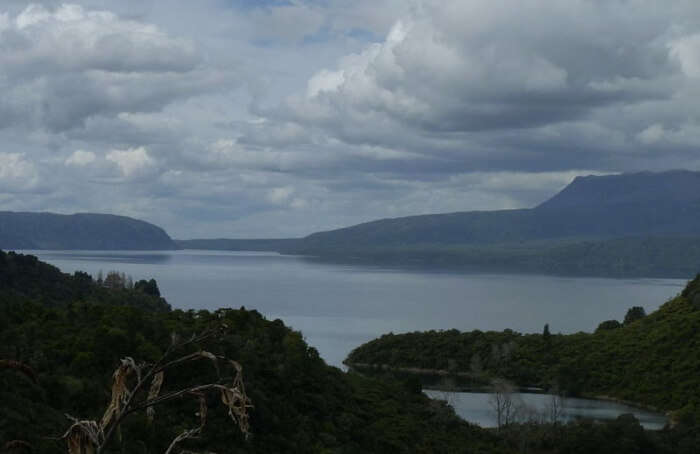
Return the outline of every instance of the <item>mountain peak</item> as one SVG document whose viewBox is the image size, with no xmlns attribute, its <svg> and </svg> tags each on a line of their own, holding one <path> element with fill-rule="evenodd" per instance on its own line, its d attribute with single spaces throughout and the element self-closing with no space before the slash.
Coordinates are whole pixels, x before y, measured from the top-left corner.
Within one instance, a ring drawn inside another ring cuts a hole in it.
<svg viewBox="0 0 700 454">
<path fill-rule="evenodd" d="M 576 177 L 572 182 L 561 191 L 535 208 L 537 210 L 555 210 L 573 208 L 581 209 L 607 206 L 653 204 L 670 204 L 674 205 L 700 199 L 700 172 L 685 170 L 670 170 L 663 172 L 640 172 L 598 176 L 592 175 Z"/>
</svg>

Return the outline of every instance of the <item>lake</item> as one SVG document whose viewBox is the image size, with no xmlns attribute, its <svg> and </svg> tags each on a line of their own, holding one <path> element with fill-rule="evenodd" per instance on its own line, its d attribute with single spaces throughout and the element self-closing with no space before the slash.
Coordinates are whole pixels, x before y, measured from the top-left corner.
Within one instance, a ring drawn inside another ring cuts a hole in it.
<svg viewBox="0 0 700 454">
<path fill-rule="evenodd" d="M 575 398 L 565 398 L 560 400 L 562 412 L 559 421 L 564 422 L 583 418 L 597 420 L 609 420 L 617 418 L 620 414 L 631 413 L 637 418 L 642 426 L 651 430 L 658 430 L 663 428 L 667 421 L 666 416 L 615 402 Z M 497 427 L 496 414 L 490 401 L 491 394 L 480 392 L 446 392 L 431 390 L 426 390 L 425 392 L 429 397 L 446 401 L 454 408 L 456 413 L 466 420 L 486 428 Z M 513 395 L 513 401 L 531 415 L 543 415 L 552 403 L 553 396 L 546 394 L 518 393 Z"/>
<path fill-rule="evenodd" d="M 256 309 L 269 319 L 281 318 L 288 326 L 301 331 L 310 345 L 314 346 L 328 363 L 339 366 L 351 349 L 384 333 L 434 329 L 485 330 L 502 330 L 508 328 L 523 332 L 541 332 L 547 322 L 553 334 L 595 330 L 600 321 L 611 319 L 621 320 L 630 306 L 643 306 L 649 313 L 678 293 L 687 282 L 675 279 L 626 279 L 580 278 L 503 274 L 467 274 L 381 268 L 365 266 L 320 264 L 301 257 L 267 253 L 182 250 L 149 252 L 119 251 L 25 251 L 70 273 L 80 269 L 96 276 L 99 271 L 117 270 L 133 276 L 134 280 L 155 278 L 163 295 L 173 307 L 185 309 L 213 309 L 225 307 Z"/>
</svg>

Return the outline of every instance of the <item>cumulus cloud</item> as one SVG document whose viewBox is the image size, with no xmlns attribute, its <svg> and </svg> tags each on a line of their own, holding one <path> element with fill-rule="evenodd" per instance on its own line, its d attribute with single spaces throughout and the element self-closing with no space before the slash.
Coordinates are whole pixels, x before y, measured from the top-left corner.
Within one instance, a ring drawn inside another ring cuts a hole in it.
<svg viewBox="0 0 700 454">
<path fill-rule="evenodd" d="M 700 77 L 700 33 L 696 33 L 691 35 L 682 37 L 670 43 L 671 55 L 676 58 L 677 58 L 685 74 L 690 77 L 696 78 Z"/>
<path fill-rule="evenodd" d="M 27 161 L 25 156 L 20 153 L 10 153 L 0 152 L 0 191 L 10 193 L 20 193 L 35 190 L 38 183 L 38 173 L 35 167 L 31 162 Z"/>
<path fill-rule="evenodd" d="M 135 149 L 121 150 L 112 150 L 105 155 L 106 160 L 110 161 L 116 164 L 124 177 L 131 178 L 150 175 L 157 166 L 156 161 L 152 158 L 144 147 L 133 148 Z"/>
<path fill-rule="evenodd" d="M 0 209 L 31 209 L 70 212 L 111 210 L 159 222 L 176 236 L 294 236 L 382 217 L 434 212 L 534 206 L 580 174 L 683 168 L 700 169 L 700 106 L 700 3 L 689 0 L 654 1 L 458 0 L 389 0 L 262 2 L 227 2 L 76 0 L 71 5 L 57 0 L 36 1 L 7 0 L 0 8 Z"/>
<path fill-rule="evenodd" d="M 323 69 L 309 79 L 306 99 L 292 98 L 286 106 L 291 116 L 338 129 L 338 123 L 349 124 L 359 131 L 378 123 L 409 127 L 425 133 L 446 132 L 464 132 L 535 127 L 582 118 L 600 108 L 617 104 L 628 105 L 671 95 L 674 65 L 668 48 L 658 43 L 670 24 L 652 18 L 649 10 L 615 2 L 607 3 L 577 1 L 567 5 L 538 1 L 539 9 L 514 1 L 504 1 L 502 7 L 488 6 L 482 2 L 426 2 L 421 12 L 396 23 L 383 42 L 373 44 L 360 53 L 341 58 L 336 69 Z M 696 53 L 686 49 L 693 45 L 684 39 L 674 45 L 673 50 L 691 71 Z M 630 21 L 629 15 L 647 27 L 642 31 L 623 26 Z M 355 139 L 360 142 L 367 140 L 367 134 L 358 133 Z M 352 135 L 345 135 L 343 140 L 352 141 Z"/>
<path fill-rule="evenodd" d="M 79 5 L 64 4 L 53 11 L 39 5 L 31 5 L 11 20 L 6 16 L 6 25 L 3 29 L 5 45 L 0 60 L 7 73 L 24 77 L 44 73 L 47 64 L 55 71 L 98 70 L 109 72 L 133 72 L 164 71 L 185 72 L 194 68 L 200 59 L 192 43 L 186 40 L 171 37 L 152 24 L 122 19 L 109 11 L 87 11 Z"/>
<path fill-rule="evenodd" d="M 65 164 L 70 166 L 74 166 L 83 167 L 95 161 L 96 157 L 95 153 L 88 151 L 80 150 L 76 150 L 65 160 Z"/>
<path fill-rule="evenodd" d="M 201 56 L 191 41 L 171 36 L 152 24 L 122 18 L 108 11 L 93 11 L 74 4 L 64 4 L 52 9 L 34 3 L 12 17 L 8 12 L 0 16 L 0 40 L 2 47 L 0 54 L 0 87 L 5 92 L 0 104 L 0 111 L 13 122 L 0 120 L 0 128 L 19 122 L 29 123 L 59 132 L 84 125 L 86 119 L 100 115 L 115 115 L 121 112 L 146 112 L 155 111 L 176 100 L 209 90 L 215 85 L 225 83 L 225 76 L 212 69 L 204 71 L 200 68 Z"/>
</svg>

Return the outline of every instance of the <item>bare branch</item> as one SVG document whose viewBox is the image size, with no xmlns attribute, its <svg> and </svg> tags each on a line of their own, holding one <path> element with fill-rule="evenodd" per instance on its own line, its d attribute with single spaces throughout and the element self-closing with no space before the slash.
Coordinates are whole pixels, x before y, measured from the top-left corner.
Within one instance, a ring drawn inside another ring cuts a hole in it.
<svg viewBox="0 0 700 454">
<path fill-rule="evenodd" d="M 29 366 L 25 364 L 18 361 L 10 360 L 0 360 L 0 369 L 12 369 L 18 371 L 26 376 L 36 384 L 38 381 L 37 376 L 33 369 Z"/>
<path fill-rule="evenodd" d="M 1 452 L 14 452 L 18 450 L 23 450 L 23 452 L 32 452 L 32 445 L 24 440 L 12 440 L 5 443 L 0 451 Z"/>
<path fill-rule="evenodd" d="M 74 422 L 62 437 L 68 445 L 69 454 L 99 454 L 103 452 L 118 427 L 129 414 L 146 409 L 148 420 L 153 421 L 156 406 L 187 395 L 195 397 L 199 403 L 199 426 L 182 432 L 174 439 L 166 450 L 166 454 L 171 453 L 175 446 L 187 439 L 198 437 L 203 431 L 207 421 L 207 408 L 206 392 L 218 391 L 222 402 L 228 409 L 229 416 L 248 439 L 249 433 L 248 411 L 252 406 L 250 399 L 246 396 L 242 375 L 242 366 L 237 362 L 201 349 L 174 359 L 169 358 L 172 352 L 185 346 L 198 343 L 222 332 L 220 326 L 206 331 L 199 335 L 193 335 L 186 341 L 182 342 L 174 335 L 170 346 L 155 364 L 137 364 L 131 356 L 122 359 L 119 366 L 113 373 L 111 400 L 100 422 L 89 420 L 80 420 L 67 416 Z M 215 367 L 218 381 L 211 383 L 194 385 L 161 393 L 164 380 L 165 370 L 199 359 L 209 359 Z M 235 371 L 234 377 L 224 381 L 221 377 L 219 363 L 231 366 Z M 144 387 L 147 382 L 151 382 L 146 399 L 137 399 L 137 395 L 143 395 Z"/>
</svg>

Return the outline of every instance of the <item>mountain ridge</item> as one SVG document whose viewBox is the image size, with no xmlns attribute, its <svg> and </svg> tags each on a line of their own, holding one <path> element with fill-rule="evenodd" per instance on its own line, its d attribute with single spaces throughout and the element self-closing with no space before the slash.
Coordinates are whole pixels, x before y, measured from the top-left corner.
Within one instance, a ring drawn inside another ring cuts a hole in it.
<svg viewBox="0 0 700 454">
<path fill-rule="evenodd" d="M 58 214 L 47 212 L 26 212 L 0 211 L 0 249 L 40 249 L 111 250 L 126 249 L 137 250 L 170 250 L 179 249 L 163 228 L 148 222 L 120 215 L 93 213 Z"/>
<path fill-rule="evenodd" d="M 489 211 L 472 211 L 422 215 L 381 219 L 339 229 L 313 233 L 300 241 L 297 252 L 309 252 L 322 249 L 351 247 L 394 246 L 425 243 L 436 244 L 491 244 L 563 238 L 609 239 L 619 237 L 653 235 L 694 235 L 700 232 L 700 172 L 677 170 L 658 173 L 648 172 L 599 176 L 578 177 L 554 196 L 533 208 Z"/>
</svg>

